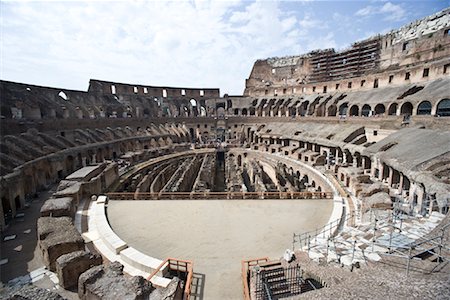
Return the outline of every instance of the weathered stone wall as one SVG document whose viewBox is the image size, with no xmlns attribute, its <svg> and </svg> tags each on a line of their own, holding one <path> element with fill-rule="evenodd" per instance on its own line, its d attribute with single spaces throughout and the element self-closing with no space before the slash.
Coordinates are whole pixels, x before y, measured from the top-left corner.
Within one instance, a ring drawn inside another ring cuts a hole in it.
<svg viewBox="0 0 450 300">
<path fill-rule="evenodd" d="M 47 200 L 41 208 L 40 212 L 42 217 L 69 217 L 73 219 L 75 215 L 76 210 L 73 198 L 69 197 L 62 198 L 51 198 Z"/>
<path fill-rule="evenodd" d="M 114 262 L 107 266 L 97 266 L 92 268 L 81 274 L 78 283 L 78 295 L 80 299 L 90 300 L 91 299 L 147 299 L 153 289 L 152 284 L 140 276 L 131 277 L 131 278 L 124 276 L 123 271 L 123 267 L 119 262 Z"/>
<path fill-rule="evenodd" d="M 335 91 L 349 92 L 370 87 L 381 87 L 405 83 L 405 74 L 409 73 L 406 83 L 419 83 L 449 75 L 443 70 L 449 66 L 450 41 L 448 31 L 450 25 L 449 8 L 442 11 L 381 36 L 377 36 L 355 43 L 348 49 L 338 52 L 333 49 L 317 50 L 303 55 L 278 58 L 272 58 L 256 61 L 249 77 L 246 81 L 245 96 L 269 96 L 314 94 Z M 423 75 L 426 68 L 427 75 Z M 353 67 L 358 64 L 358 68 Z"/>
<path fill-rule="evenodd" d="M 56 271 L 56 260 L 62 255 L 76 251 L 84 250 L 84 241 L 79 232 L 74 227 L 70 218 L 66 217 L 55 218 L 49 217 L 40 217 L 37 226 L 39 247 L 42 253 L 45 265 L 52 271 Z"/>
<path fill-rule="evenodd" d="M 56 272 L 58 276 L 59 280 L 59 285 L 66 289 L 70 289 L 74 287 L 78 288 L 78 280 L 80 275 L 92 267 L 97 266 L 102 264 L 102 258 L 100 255 L 91 253 L 86 251 L 78 251 L 65 254 L 59 257 L 56 262 Z"/>
</svg>

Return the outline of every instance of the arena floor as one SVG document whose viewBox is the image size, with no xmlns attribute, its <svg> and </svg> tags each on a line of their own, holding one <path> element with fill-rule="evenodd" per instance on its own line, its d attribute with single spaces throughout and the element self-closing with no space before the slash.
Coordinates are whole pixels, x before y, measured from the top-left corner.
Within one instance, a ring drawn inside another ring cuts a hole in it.
<svg viewBox="0 0 450 300">
<path fill-rule="evenodd" d="M 221 200 L 162 200 L 158 201 L 109 201 L 107 212 L 109 221 L 115 233 L 133 247 L 151 256 L 161 259 L 172 257 L 194 261 L 194 271 L 197 277 L 202 277 L 204 285 L 199 299 L 242 299 L 242 291 L 240 263 L 242 259 L 263 257 L 278 258 L 282 256 L 285 249 L 292 247 L 292 234 L 313 230 L 327 223 L 333 208 L 332 200 L 235 200 L 231 201 Z"/>
</svg>

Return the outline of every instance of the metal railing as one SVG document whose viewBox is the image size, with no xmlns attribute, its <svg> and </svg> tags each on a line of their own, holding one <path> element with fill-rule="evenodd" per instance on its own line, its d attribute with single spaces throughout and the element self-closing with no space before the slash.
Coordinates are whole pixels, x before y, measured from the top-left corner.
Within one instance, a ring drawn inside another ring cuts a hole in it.
<svg viewBox="0 0 450 300">
<path fill-rule="evenodd" d="M 106 194 L 110 200 L 178 200 L 191 199 L 200 200 L 223 199 L 227 199 L 231 200 L 236 199 L 240 200 L 245 199 L 332 199 L 334 195 L 330 192 L 164 192 L 152 193 L 116 192 L 112 192 Z"/>
<path fill-rule="evenodd" d="M 253 271 L 252 277 L 255 277 L 255 296 L 256 300 L 269 300 L 288 297 L 300 294 L 303 291 L 302 286 L 309 284 L 302 279 L 302 271 L 298 265 L 291 266 L 282 268 L 275 270 L 267 270 L 263 269 L 258 271 Z M 315 287 L 311 288 L 315 290 Z"/>
<path fill-rule="evenodd" d="M 440 230 L 440 234 L 427 238 L 419 237 L 420 241 L 416 241 L 402 246 L 393 246 L 391 243 L 391 237 L 388 248 L 389 252 L 387 253 L 382 253 L 382 255 L 390 256 L 394 256 L 406 259 L 406 276 L 409 276 L 411 265 L 412 260 L 423 255 L 427 255 L 434 256 L 437 264 L 444 262 L 450 262 L 450 248 L 448 242 L 450 241 L 445 241 L 446 232 L 450 227 L 450 223 L 446 223 Z M 383 246 L 387 245 L 380 244 L 375 242 L 376 245 Z M 436 248 L 438 249 L 436 253 Z"/>
<path fill-rule="evenodd" d="M 338 219 L 327 224 L 322 227 L 318 228 L 315 230 L 299 234 L 293 233 L 292 249 L 294 252 L 296 248 L 296 244 L 299 244 L 299 250 L 306 246 L 309 252 L 312 243 L 317 244 L 317 238 L 322 235 L 322 238 L 330 237 L 334 237 L 337 233 L 338 229 L 342 228 L 345 223 L 353 223 L 354 219 L 357 215 L 354 213 L 350 213 Z"/>
<path fill-rule="evenodd" d="M 191 261 L 184 260 L 173 258 L 166 258 L 158 267 L 147 279 L 149 281 L 160 272 L 164 271 L 169 274 L 164 275 L 167 276 L 175 276 L 184 282 L 183 300 L 189 300 L 190 298 L 192 284 L 193 272 L 193 262 Z"/>
<path fill-rule="evenodd" d="M 244 300 L 249 300 L 251 299 L 250 295 L 249 280 L 249 271 L 250 267 L 252 267 L 261 264 L 259 263 L 264 263 L 269 261 L 269 257 L 266 257 L 262 258 L 246 260 L 241 261 L 241 272 L 243 287 L 243 292 Z"/>
</svg>

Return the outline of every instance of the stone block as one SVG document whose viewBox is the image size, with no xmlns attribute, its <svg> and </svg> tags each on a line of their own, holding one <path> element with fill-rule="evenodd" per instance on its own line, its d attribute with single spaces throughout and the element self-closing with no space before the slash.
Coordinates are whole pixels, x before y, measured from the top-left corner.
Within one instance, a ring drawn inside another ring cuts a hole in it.
<svg viewBox="0 0 450 300">
<path fill-rule="evenodd" d="M 91 253 L 86 251 L 78 251 L 65 254 L 59 257 L 56 262 L 56 272 L 59 279 L 59 283 L 63 288 L 68 289 L 78 286 L 78 280 L 80 275 L 92 267 L 97 266 L 102 264 L 102 258 L 100 255 Z"/>
<path fill-rule="evenodd" d="M 123 275 L 123 265 L 117 262 L 114 262 L 107 266 L 103 265 L 94 267 L 81 274 L 78 283 L 78 295 L 80 299 L 90 300 L 93 299 L 128 299 L 132 300 L 137 299 L 147 299 L 152 291 L 153 287 L 152 284 L 141 276 L 128 277 Z"/>
<path fill-rule="evenodd" d="M 37 226 L 39 247 L 42 253 L 45 265 L 52 271 L 56 271 L 56 261 L 59 256 L 72 252 L 84 250 L 84 241 L 80 234 L 73 225 L 69 217 L 52 218 L 50 217 L 42 217 L 38 219 Z"/>
<path fill-rule="evenodd" d="M 40 212 L 42 217 L 62 217 L 64 216 L 74 218 L 75 214 L 75 208 L 72 197 L 65 197 L 61 198 L 55 198 L 57 199 L 52 198 L 47 200 L 41 208 Z"/>
</svg>

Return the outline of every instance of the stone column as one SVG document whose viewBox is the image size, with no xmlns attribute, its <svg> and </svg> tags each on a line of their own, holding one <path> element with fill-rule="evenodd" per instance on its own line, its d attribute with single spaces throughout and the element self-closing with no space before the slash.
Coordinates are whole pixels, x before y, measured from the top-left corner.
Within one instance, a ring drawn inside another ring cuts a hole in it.
<svg viewBox="0 0 450 300">
<path fill-rule="evenodd" d="M 401 172 L 400 175 L 399 186 L 398 190 L 401 194 L 403 190 L 403 186 L 404 176 Z"/>
<path fill-rule="evenodd" d="M 392 187 L 393 175 L 393 168 L 388 166 L 389 172 L 388 179 L 388 183 L 389 187 Z"/>
</svg>

